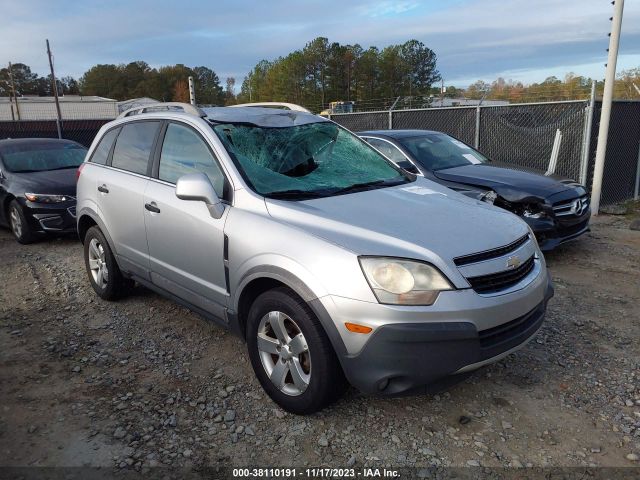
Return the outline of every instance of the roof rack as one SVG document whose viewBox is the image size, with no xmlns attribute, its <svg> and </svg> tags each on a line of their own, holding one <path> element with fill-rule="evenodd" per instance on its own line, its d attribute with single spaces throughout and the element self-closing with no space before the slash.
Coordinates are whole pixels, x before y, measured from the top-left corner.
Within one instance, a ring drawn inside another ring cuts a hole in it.
<svg viewBox="0 0 640 480">
<path fill-rule="evenodd" d="M 203 110 L 191 104 L 179 102 L 160 102 L 132 108 L 120 113 L 117 118 L 123 118 L 135 115 L 157 111 L 180 111 L 200 117 L 206 117 L 207 115 Z"/>
<path fill-rule="evenodd" d="M 311 113 L 308 109 L 296 104 L 283 102 L 255 102 L 253 103 L 246 103 L 242 104 L 232 105 L 229 107 L 257 107 L 278 108 L 285 109 L 302 112 Z"/>
</svg>

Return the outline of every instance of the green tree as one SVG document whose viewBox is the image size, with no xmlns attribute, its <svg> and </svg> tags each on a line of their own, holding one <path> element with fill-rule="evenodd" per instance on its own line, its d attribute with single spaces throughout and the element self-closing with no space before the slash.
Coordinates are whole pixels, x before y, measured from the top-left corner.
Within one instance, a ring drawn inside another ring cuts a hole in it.
<svg viewBox="0 0 640 480">
<path fill-rule="evenodd" d="M 22 63 L 13 63 L 11 70 L 16 96 L 29 95 L 37 95 L 39 86 L 39 76 L 35 73 L 32 72 L 30 67 Z M 7 67 L 0 69 L 0 96 L 11 96 L 11 91 L 10 78 L 8 66 Z"/>
<path fill-rule="evenodd" d="M 192 71 L 194 79 L 194 84 L 196 100 L 197 103 L 202 104 L 223 105 L 225 104 L 226 96 L 217 74 L 209 68 L 204 66 L 193 67 Z"/>
</svg>

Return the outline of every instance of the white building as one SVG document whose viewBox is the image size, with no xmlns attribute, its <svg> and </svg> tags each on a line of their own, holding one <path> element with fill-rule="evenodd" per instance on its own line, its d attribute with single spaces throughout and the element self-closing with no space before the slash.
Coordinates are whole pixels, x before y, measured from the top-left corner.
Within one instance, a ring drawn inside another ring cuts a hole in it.
<svg viewBox="0 0 640 480">
<path fill-rule="evenodd" d="M 95 96 L 66 95 L 59 98 L 62 120 L 115 119 L 118 114 L 118 106 L 116 100 Z M 0 97 L 0 121 L 56 120 L 57 115 L 54 97 L 32 97 L 26 96 L 17 98 L 18 105 L 9 97 Z"/>
</svg>

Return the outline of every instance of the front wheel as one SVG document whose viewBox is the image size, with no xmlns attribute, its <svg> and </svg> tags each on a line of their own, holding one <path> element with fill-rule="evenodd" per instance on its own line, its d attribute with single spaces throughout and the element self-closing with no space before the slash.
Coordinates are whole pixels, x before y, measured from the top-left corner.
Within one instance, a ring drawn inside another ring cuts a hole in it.
<svg viewBox="0 0 640 480">
<path fill-rule="evenodd" d="M 31 230 L 27 220 L 17 200 L 12 200 L 9 206 L 8 213 L 11 230 L 14 236 L 19 243 L 24 244 L 32 243 L 35 239 L 35 237 Z"/>
<path fill-rule="evenodd" d="M 347 384 L 335 353 L 325 332 L 317 318 L 305 302 L 288 289 L 283 287 L 267 291 L 258 297 L 250 308 L 247 325 L 247 340 L 250 359 L 254 370 L 261 384 L 268 395 L 285 410 L 298 414 L 308 414 L 322 409 L 335 401 L 343 394 Z"/>
<path fill-rule="evenodd" d="M 115 258 L 101 230 L 96 225 L 87 231 L 84 241 L 84 254 L 85 264 L 91 286 L 100 297 L 106 300 L 114 300 L 122 296 L 126 290 L 129 282 L 122 275 L 118 266 Z"/>
</svg>

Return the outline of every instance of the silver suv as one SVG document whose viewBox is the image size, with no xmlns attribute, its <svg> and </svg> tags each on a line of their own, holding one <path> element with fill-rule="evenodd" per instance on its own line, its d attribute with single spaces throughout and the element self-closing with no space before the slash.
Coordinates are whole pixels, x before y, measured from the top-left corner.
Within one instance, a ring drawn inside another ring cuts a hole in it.
<svg viewBox="0 0 640 480">
<path fill-rule="evenodd" d="M 333 122 L 305 111 L 254 107 L 198 109 L 189 105 L 168 104 L 129 111 L 100 130 L 80 171 L 77 191 L 78 229 L 83 242 L 86 267 L 92 287 L 102 299 L 119 298 L 135 281 L 176 301 L 246 339 L 253 369 L 268 395 L 286 410 L 301 414 L 317 411 L 339 397 L 349 383 L 368 394 L 393 395 L 418 391 L 431 382 L 494 362 L 523 346 L 539 330 L 553 290 L 541 251 L 526 224 L 515 215 L 401 170 L 359 138 Z"/>
</svg>

